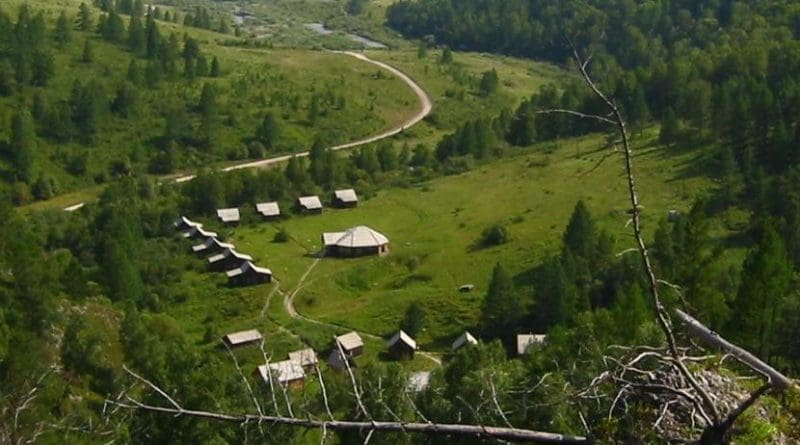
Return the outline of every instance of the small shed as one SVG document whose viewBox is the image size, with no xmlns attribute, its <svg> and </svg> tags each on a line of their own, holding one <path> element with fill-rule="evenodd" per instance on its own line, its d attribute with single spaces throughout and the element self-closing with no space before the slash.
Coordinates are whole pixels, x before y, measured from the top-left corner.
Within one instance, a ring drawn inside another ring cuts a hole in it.
<svg viewBox="0 0 800 445">
<path fill-rule="evenodd" d="M 229 270 L 226 273 L 230 284 L 242 286 L 269 283 L 272 279 L 272 273 L 270 269 L 257 266 L 250 261 L 245 261 L 237 268 Z"/>
<path fill-rule="evenodd" d="M 240 212 L 238 208 L 226 208 L 222 209 L 218 209 L 217 212 L 218 219 L 224 224 L 229 225 L 237 225 L 240 221 Z"/>
<path fill-rule="evenodd" d="M 226 248 L 220 253 L 208 258 L 209 265 L 212 270 L 225 271 L 241 267 L 246 261 L 253 261 L 252 257 L 248 255 L 239 253 L 234 248 Z"/>
<path fill-rule="evenodd" d="M 333 350 L 338 350 L 337 342 L 346 354 L 351 357 L 356 357 L 363 354 L 364 344 L 362 338 L 354 331 L 348 333 L 335 338 L 335 342 L 333 346 Z"/>
<path fill-rule="evenodd" d="M 412 393 L 416 393 L 420 392 L 424 390 L 429 386 L 431 377 L 431 371 L 414 372 L 409 376 L 408 381 L 406 387 L 406 392 Z"/>
<path fill-rule="evenodd" d="M 292 389 L 299 389 L 303 387 L 305 376 L 305 372 L 300 364 L 290 360 L 271 363 L 259 366 L 257 370 L 262 380 L 268 385 L 270 381 L 270 377 L 281 385 L 286 386 Z"/>
<path fill-rule="evenodd" d="M 517 336 L 517 355 L 525 355 L 530 347 L 533 345 L 543 345 L 546 341 L 546 335 L 538 334 L 521 334 Z"/>
<path fill-rule="evenodd" d="M 305 214 L 321 214 L 323 207 L 321 202 L 318 196 L 315 195 L 311 196 L 305 196 L 298 198 L 297 205 L 298 211 Z"/>
<path fill-rule="evenodd" d="M 322 241 L 325 255 L 340 257 L 353 257 L 371 255 L 383 255 L 389 253 L 389 239 L 384 235 L 366 226 L 357 226 L 342 232 L 326 232 L 322 234 Z"/>
<path fill-rule="evenodd" d="M 470 332 L 466 331 L 454 341 L 451 346 L 451 350 L 455 352 L 456 351 L 466 346 L 477 345 L 478 341 Z"/>
<path fill-rule="evenodd" d="M 268 220 L 274 220 L 280 218 L 280 210 L 278 202 L 266 202 L 262 203 L 256 203 L 256 211 L 261 215 L 263 219 Z"/>
<path fill-rule="evenodd" d="M 262 335 L 256 328 L 251 330 L 241 331 L 225 335 L 223 338 L 223 342 L 229 347 L 233 348 L 234 347 L 245 345 L 250 343 L 259 342 L 263 339 Z"/>
<path fill-rule="evenodd" d="M 401 329 L 387 341 L 387 347 L 389 355 L 393 358 L 399 360 L 407 360 L 412 359 L 417 348 L 417 343 L 413 338 L 403 331 Z"/>
<path fill-rule="evenodd" d="M 197 222 L 192 221 L 185 216 L 181 216 L 178 220 L 176 220 L 173 224 L 177 230 L 184 231 L 188 231 L 197 226 L 202 227 L 202 224 Z"/>
<path fill-rule="evenodd" d="M 303 367 L 306 372 L 309 372 L 315 368 L 318 363 L 318 359 L 316 354 L 314 350 L 310 348 L 300 350 L 288 353 L 289 359 L 298 363 Z"/>
<path fill-rule="evenodd" d="M 354 189 L 343 189 L 339 190 L 335 190 L 334 193 L 333 202 L 336 207 L 343 208 L 348 208 L 357 207 L 358 203 L 358 198 L 356 193 Z"/>
<path fill-rule="evenodd" d="M 327 360 L 329 367 L 333 369 L 339 371 L 347 370 L 348 364 L 351 369 L 357 367 L 355 362 L 353 358 L 345 353 L 344 356 L 338 349 L 334 348 L 331 352 Z"/>
<path fill-rule="evenodd" d="M 218 233 L 211 231 L 207 231 L 203 229 L 201 224 L 199 224 L 183 234 L 184 237 L 190 239 L 206 239 L 214 237 L 218 237 Z"/>
<path fill-rule="evenodd" d="M 220 242 L 218 238 L 214 237 L 211 237 L 206 239 L 203 243 L 196 245 L 192 246 L 191 251 L 199 255 L 209 255 L 218 253 L 226 249 L 233 249 L 235 245 L 228 243 Z"/>
</svg>

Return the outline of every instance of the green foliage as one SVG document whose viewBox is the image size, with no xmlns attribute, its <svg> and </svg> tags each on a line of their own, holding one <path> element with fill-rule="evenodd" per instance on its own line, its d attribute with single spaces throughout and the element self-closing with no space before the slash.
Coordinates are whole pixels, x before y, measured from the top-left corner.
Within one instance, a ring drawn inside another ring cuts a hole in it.
<svg viewBox="0 0 800 445">
<path fill-rule="evenodd" d="M 285 243 L 289 241 L 290 241 L 291 237 L 286 228 L 282 227 L 274 234 L 273 238 L 273 242 L 278 243 Z"/>
<path fill-rule="evenodd" d="M 483 231 L 481 236 L 480 245 L 488 247 L 501 245 L 509 241 L 509 237 L 508 232 L 505 226 L 501 224 L 494 224 Z"/>
<path fill-rule="evenodd" d="M 733 304 L 734 310 L 728 329 L 730 336 L 740 344 L 762 357 L 769 357 L 776 352 L 776 322 L 779 310 L 788 296 L 793 282 L 793 271 L 782 241 L 772 226 L 765 226 L 760 237 L 758 246 L 750 252 L 743 265 L 743 278 Z"/>
<path fill-rule="evenodd" d="M 489 338 L 501 338 L 510 345 L 516 327 L 523 315 L 523 307 L 520 298 L 515 289 L 511 275 L 499 262 L 492 271 L 492 276 L 482 308 L 483 319 L 482 320 L 483 331 Z"/>
<path fill-rule="evenodd" d="M 421 333 L 425 327 L 426 319 L 426 313 L 422 305 L 417 302 L 414 302 L 407 308 L 403 318 L 400 323 L 400 328 L 412 337 L 415 337 Z"/>
<path fill-rule="evenodd" d="M 488 95 L 495 94 L 499 89 L 500 84 L 498 75 L 496 70 L 492 69 L 492 70 L 484 72 L 481 77 L 479 85 L 479 89 L 480 93 L 484 95 Z"/>
</svg>

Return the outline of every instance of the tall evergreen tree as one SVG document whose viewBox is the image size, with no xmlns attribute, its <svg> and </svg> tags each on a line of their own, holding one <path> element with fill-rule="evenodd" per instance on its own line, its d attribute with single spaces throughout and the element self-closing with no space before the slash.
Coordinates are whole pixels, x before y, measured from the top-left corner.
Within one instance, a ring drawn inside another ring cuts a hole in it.
<svg viewBox="0 0 800 445">
<path fill-rule="evenodd" d="M 62 47 L 71 41 L 72 29 L 72 24 L 70 20 L 67 16 L 65 11 L 62 11 L 59 16 L 57 20 L 56 25 L 53 36 L 58 46 Z"/>
<path fill-rule="evenodd" d="M 777 352 L 776 321 L 781 308 L 791 289 L 793 277 L 793 271 L 782 241 L 772 226 L 767 226 L 761 236 L 757 247 L 749 253 L 744 263 L 741 284 L 734 302 L 731 321 L 728 328 L 730 337 L 746 348 L 757 353 L 761 358 L 769 359 Z"/>
<path fill-rule="evenodd" d="M 514 288 L 513 280 L 509 272 L 498 262 L 493 269 L 491 280 L 482 307 L 482 323 L 485 334 L 490 337 L 500 338 L 509 345 L 523 314 L 523 308 L 518 295 Z"/>
<path fill-rule="evenodd" d="M 89 6 L 83 3 L 79 6 L 78 23 L 78 28 L 82 31 L 88 31 L 92 29 L 93 25 L 93 18 L 91 10 Z"/>
<path fill-rule="evenodd" d="M 11 124 L 11 137 L 10 141 L 11 159 L 15 175 L 18 179 L 29 183 L 33 177 L 33 155 L 36 145 L 36 138 L 33 125 L 33 120 L 31 114 L 25 109 L 14 114 Z"/>
<path fill-rule="evenodd" d="M 259 140 L 269 149 L 274 149 L 275 145 L 280 133 L 280 125 L 278 120 L 272 112 L 267 112 L 264 117 L 261 124 L 256 131 L 255 137 Z"/>
</svg>

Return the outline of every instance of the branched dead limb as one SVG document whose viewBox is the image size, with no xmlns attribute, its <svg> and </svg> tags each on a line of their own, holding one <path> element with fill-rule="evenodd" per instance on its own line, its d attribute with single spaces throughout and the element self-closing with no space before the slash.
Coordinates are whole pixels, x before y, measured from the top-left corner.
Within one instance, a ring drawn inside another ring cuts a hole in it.
<svg viewBox="0 0 800 445">
<path fill-rule="evenodd" d="M 196 410 L 144 404 L 140 402 L 121 402 L 108 400 L 108 403 L 130 410 L 136 410 L 185 416 L 244 425 L 261 423 L 313 429 L 324 429 L 324 431 L 363 431 L 374 430 L 378 432 L 403 432 L 421 434 L 438 434 L 451 436 L 480 437 L 504 440 L 514 442 L 525 442 L 541 444 L 578 445 L 591 445 L 591 441 L 585 437 L 565 435 L 521 429 L 488 426 L 434 423 L 421 423 L 413 422 L 403 423 L 391 421 L 354 421 L 322 420 L 294 417 L 247 414 L 237 414 Z"/>
<path fill-rule="evenodd" d="M 679 287 L 658 279 L 655 273 L 641 227 L 641 204 L 639 200 L 633 168 L 631 144 L 625 119 L 615 101 L 603 93 L 590 76 L 587 69 L 591 57 L 583 59 L 570 40 L 574 59 L 582 78 L 597 98 L 605 104 L 609 111 L 607 116 L 556 109 L 542 110 L 542 113 L 565 113 L 613 125 L 621 138 L 631 212 L 630 224 L 645 273 L 656 319 L 660 328 L 666 339 L 668 355 L 651 352 L 640 355 L 626 365 L 618 361 L 617 365 L 622 366 L 622 373 L 608 372 L 602 374 L 603 378 L 594 380 L 591 385 L 596 385 L 610 377 L 623 386 L 613 400 L 610 416 L 626 390 L 633 388 L 649 390 L 669 390 L 690 401 L 693 406 L 691 418 L 694 423 L 694 413 L 699 412 L 707 423 L 700 440 L 700 444 L 727 444 L 729 433 L 737 417 L 770 389 L 783 390 L 791 385 L 791 381 L 743 349 L 723 339 L 680 310 L 675 311 L 676 316 L 680 319 L 691 335 L 696 336 L 705 342 L 732 355 L 749 367 L 767 377 L 768 383 L 755 392 L 723 419 L 720 414 L 718 404 L 688 367 L 685 353 L 678 347 L 670 315 L 659 294 L 659 286 L 663 284 L 679 291 Z M 660 362 L 677 371 L 689 388 L 677 388 L 667 385 L 644 384 L 630 381 L 624 377 L 627 372 L 633 372 L 652 379 L 652 371 L 639 370 L 634 365 L 648 355 L 656 357 Z M 659 425 L 673 403 L 663 405 L 662 413 L 656 421 Z"/>
</svg>

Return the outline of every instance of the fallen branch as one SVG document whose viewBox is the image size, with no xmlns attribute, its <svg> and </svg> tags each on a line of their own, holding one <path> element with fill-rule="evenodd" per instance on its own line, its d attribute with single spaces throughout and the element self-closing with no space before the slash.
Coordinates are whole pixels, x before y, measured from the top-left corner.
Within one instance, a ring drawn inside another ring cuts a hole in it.
<svg viewBox="0 0 800 445">
<path fill-rule="evenodd" d="M 766 377 L 771 385 L 777 390 L 782 391 L 793 385 L 792 380 L 788 378 L 763 361 L 744 349 L 728 341 L 712 330 L 708 328 L 694 318 L 679 309 L 675 309 L 674 313 L 689 334 L 697 338 L 708 346 L 724 352 L 735 358 L 743 364 Z"/>
</svg>

